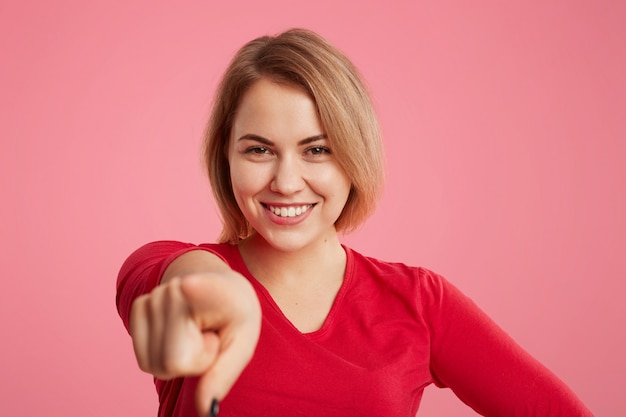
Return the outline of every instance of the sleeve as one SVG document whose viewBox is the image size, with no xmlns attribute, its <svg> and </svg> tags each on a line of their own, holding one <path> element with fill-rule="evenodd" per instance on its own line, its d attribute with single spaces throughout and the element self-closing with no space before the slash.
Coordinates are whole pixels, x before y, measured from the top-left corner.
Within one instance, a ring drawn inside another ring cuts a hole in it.
<svg viewBox="0 0 626 417">
<path fill-rule="evenodd" d="M 158 241 L 144 245 L 132 253 L 126 260 L 119 271 L 116 288 L 116 304 L 118 312 L 127 330 L 129 329 L 130 310 L 133 302 L 137 297 L 150 292 L 158 285 L 165 270 L 176 258 L 187 252 L 198 249 L 209 250 L 208 248 L 188 243 L 173 241 Z"/>
<path fill-rule="evenodd" d="M 536 417 L 541 416 L 584 417 L 594 416 L 577 397 L 561 380 L 524 350 L 466 296 L 442 277 L 424 270 L 421 282 L 422 302 L 431 333 L 431 372 L 437 386 L 451 388 L 460 399 L 480 414 L 486 416 Z"/>
</svg>

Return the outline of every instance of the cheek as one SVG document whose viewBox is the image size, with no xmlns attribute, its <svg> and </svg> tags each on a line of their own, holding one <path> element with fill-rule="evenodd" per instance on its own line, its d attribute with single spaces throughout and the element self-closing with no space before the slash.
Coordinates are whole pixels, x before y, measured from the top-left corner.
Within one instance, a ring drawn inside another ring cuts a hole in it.
<svg viewBox="0 0 626 417">
<path fill-rule="evenodd" d="M 256 169 L 252 169 L 248 166 L 242 166 L 242 164 L 233 163 L 230 167 L 230 175 L 233 192 L 239 203 L 241 205 L 240 199 L 248 197 L 259 192 L 264 187 L 264 176 L 261 170 Z"/>
<path fill-rule="evenodd" d="M 343 170 L 337 166 L 330 169 L 326 169 L 314 176 L 314 180 L 316 187 L 322 194 L 326 194 L 330 197 L 344 199 L 343 204 L 347 199 L 351 186 L 351 182 Z"/>
</svg>

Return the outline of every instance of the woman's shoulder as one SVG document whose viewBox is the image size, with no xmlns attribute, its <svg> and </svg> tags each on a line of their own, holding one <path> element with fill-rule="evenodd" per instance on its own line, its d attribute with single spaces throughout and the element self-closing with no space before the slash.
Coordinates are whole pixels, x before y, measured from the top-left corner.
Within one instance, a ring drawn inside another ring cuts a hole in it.
<svg viewBox="0 0 626 417">
<path fill-rule="evenodd" d="M 154 256 L 163 255 L 170 255 L 180 251 L 199 249 L 223 253 L 227 253 L 232 247 L 232 245 L 225 243 L 192 243 L 176 240 L 156 240 L 144 244 L 134 251 L 133 254 L 140 255 L 150 255 Z"/>
<path fill-rule="evenodd" d="M 126 259 L 121 268 L 122 272 L 139 268 L 146 268 L 158 263 L 166 265 L 179 256 L 187 252 L 195 250 L 205 250 L 213 253 L 226 261 L 232 258 L 232 245 L 215 243 L 203 243 L 199 244 L 173 240 L 157 240 L 143 244 L 132 252 Z"/>
<path fill-rule="evenodd" d="M 386 286 L 393 286 L 412 287 L 416 290 L 434 292 L 445 291 L 445 287 L 451 285 L 442 275 L 424 266 L 414 265 L 399 261 L 391 261 L 378 258 L 373 256 L 365 255 L 351 248 L 344 246 L 349 259 L 348 263 L 354 274 L 358 276 L 369 276 Z"/>
<path fill-rule="evenodd" d="M 440 275 L 426 267 L 410 264 L 400 261 L 392 261 L 365 254 L 346 246 L 343 247 L 348 255 L 348 259 L 353 263 L 355 267 L 364 269 L 376 274 L 389 277 L 413 277 L 438 276 Z"/>
</svg>

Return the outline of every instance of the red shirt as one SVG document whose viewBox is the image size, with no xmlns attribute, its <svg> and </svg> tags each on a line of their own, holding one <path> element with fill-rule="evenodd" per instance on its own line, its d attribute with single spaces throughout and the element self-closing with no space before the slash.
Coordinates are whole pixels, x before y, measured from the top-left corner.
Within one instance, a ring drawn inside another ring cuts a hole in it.
<svg viewBox="0 0 626 417">
<path fill-rule="evenodd" d="M 130 256 L 120 271 L 117 289 L 117 308 L 127 328 L 131 303 L 136 297 L 152 290 L 171 261 L 189 250 L 202 249 L 214 252 L 252 283 L 260 300 L 263 316 L 261 334 L 254 357 L 220 405 L 220 417 L 265 415 L 276 417 L 317 416 L 415 416 L 425 387 L 432 383 L 452 389 L 459 398 L 483 416 L 593 416 L 564 383 L 523 350 L 467 297 L 442 277 L 428 270 L 369 258 L 346 247 L 347 263 L 344 280 L 324 325 L 315 332 L 303 334 L 290 323 L 265 289 L 247 270 L 236 246 L 221 244 L 196 245 L 165 241 L 147 244 Z M 195 416 L 194 395 L 196 379 L 186 378 L 169 381 L 155 380 L 160 402 L 159 416 Z"/>
</svg>

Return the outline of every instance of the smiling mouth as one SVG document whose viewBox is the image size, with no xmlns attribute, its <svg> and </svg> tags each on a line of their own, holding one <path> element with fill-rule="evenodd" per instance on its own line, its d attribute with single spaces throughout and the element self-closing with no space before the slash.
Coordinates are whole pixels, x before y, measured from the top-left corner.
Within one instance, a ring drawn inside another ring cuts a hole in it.
<svg viewBox="0 0 626 417">
<path fill-rule="evenodd" d="M 284 206 L 279 207 L 266 204 L 263 205 L 275 215 L 281 217 L 295 217 L 299 216 L 303 214 L 313 207 L 313 204 L 286 207 Z"/>
</svg>

